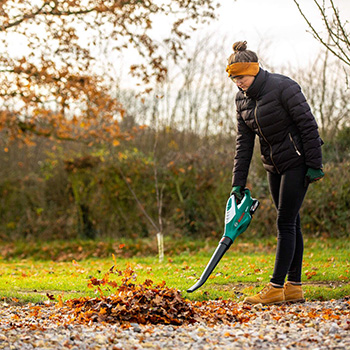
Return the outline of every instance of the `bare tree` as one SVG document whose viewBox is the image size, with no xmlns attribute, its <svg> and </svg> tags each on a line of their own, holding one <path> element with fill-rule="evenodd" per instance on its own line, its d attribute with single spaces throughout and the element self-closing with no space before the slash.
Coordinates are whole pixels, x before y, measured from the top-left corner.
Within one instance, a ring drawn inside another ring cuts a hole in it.
<svg viewBox="0 0 350 350">
<path fill-rule="evenodd" d="M 317 58 L 310 64 L 310 69 L 307 70 L 298 68 L 297 71 L 287 68 L 289 75 L 299 82 L 307 98 L 313 112 L 319 123 L 321 134 L 326 139 L 331 139 L 339 130 L 348 125 L 348 116 L 350 113 L 350 93 L 349 89 L 344 89 L 345 79 L 342 68 L 339 64 L 335 64 L 335 59 L 327 49 L 318 54 Z"/>
<path fill-rule="evenodd" d="M 294 2 L 297 6 L 299 11 L 307 23 L 314 37 L 329 51 L 345 64 L 346 66 L 350 66 L 350 33 L 347 27 L 348 21 L 341 18 L 339 10 L 335 5 L 333 0 L 313 0 L 319 11 L 325 29 L 325 33 L 320 33 L 302 9 L 298 1 L 294 0 Z"/>
<path fill-rule="evenodd" d="M 219 135 L 231 135 L 235 127 L 235 98 L 236 88 L 228 78 L 225 70 L 227 62 L 226 58 L 229 54 L 231 49 L 231 41 L 223 39 L 222 44 L 218 44 L 217 39 L 214 35 L 207 34 L 199 38 L 185 53 L 183 58 L 175 63 L 169 60 L 166 65 L 168 73 L 164 83 L 156 85 L 151 93 L 138 97 L 131 91 L 118 91 L 118 99 L 125 107 L 127 117 L 132 117 L 136 123 L 148 125 L 152 128 L 157 124 L 160 129 L 169 128 L 180 131 L 188 131 L 189 140 L 183 140 L 182 144 L 193 143 L 190 133 L 200 136 Z M 153 144 L 153 135 L 149 143 L 149 150 Z"/>
</svg>

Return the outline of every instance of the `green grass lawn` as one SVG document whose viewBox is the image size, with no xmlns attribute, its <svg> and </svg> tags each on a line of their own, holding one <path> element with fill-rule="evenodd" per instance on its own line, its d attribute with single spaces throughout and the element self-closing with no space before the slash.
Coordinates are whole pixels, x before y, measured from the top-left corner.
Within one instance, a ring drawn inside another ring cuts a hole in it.
<svg viewBox="0 0 350 350">
<path fill-rule="evenodd" d="M 99 296 L 94 288 L 89 288 L 88 283 L 91 277 L 101 279 L 112 266 L 118 270 L 123 270 L 129 265 L 135 271 L 136 283 L 140 283 L 149 278 L 155 283 L 166 282 L 167 287 L 174 287 L 181 290 L 183 296 L 192 300 L 202 300 L 219 298 L 230 299 L 241 301 L 247 295 L 253 294 L 260 290 L 270 279 L 274 263 L 275 241 L 271 239 L 252 242 L 238 238 L 222 259 L 206 283 L 199 289 L 190 295 L 185 291 L 196 282 L 209 260 L 217 245 L 217 241 L 204 242 L 198 242 L 198 249 L 183 249 L 182 254 L 177 250 L 171 254 L 167 254 L 163 263 L 159 263 L 157 256 L 125 257 L 125 253 L 112 256 L 100 258 L 89 256 L 81 260 L 57 261 L 38 259 L 36 253 L 20 258 L 0 258 L 0 297 L 4 300 L 18 300 L 22 302 L 36 302 L 49 299 L 46 294 L 54 295 L 56 299 L 60 296 L 65 300 L 81 296 Z M 323 239 L 306 239 L 305 244 L 303 279 L 306 298 L 310 300 L 319 299 L 324 300 L 341 298 L 350 294 L 350 244 L 348 240 Z M 120 281 L 118 274 L 111 274 L 110 279 Z M 124 252 L 128 249 L 128 245 L 123 243 Z M 192 241 L 190 247 L 196 247 L 196 242 Z M 112 290 L 104 293 L 112 293 Z"/>
</svg>

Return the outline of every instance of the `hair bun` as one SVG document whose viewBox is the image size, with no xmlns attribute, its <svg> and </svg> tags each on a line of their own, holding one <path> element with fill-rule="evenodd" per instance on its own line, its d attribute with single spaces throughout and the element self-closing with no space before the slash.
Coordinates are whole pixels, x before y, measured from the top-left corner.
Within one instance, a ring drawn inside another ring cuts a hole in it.
<svg viewBox="0 0 350 350">
<path fill-rule="evenodd" d="M 235 53 L 241 51 L 245 51 L 247 48 L 247 41 L 238 41 L 240 42 L 235 42 L 233 45 L 233 50 Z"/>
</svg>

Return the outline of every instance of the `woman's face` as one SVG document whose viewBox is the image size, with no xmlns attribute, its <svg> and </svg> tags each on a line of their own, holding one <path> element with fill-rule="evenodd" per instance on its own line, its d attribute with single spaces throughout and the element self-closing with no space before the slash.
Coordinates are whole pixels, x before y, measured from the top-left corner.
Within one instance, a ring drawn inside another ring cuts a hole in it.
<svg viewBox="0 0 350 350">
<path fill-rule="evenodd" d="M 241 75 L 243 76 L 239 76 L 231 77 L 230 75 L 231 80 L 240 88 L 244 91 L 245 91 L 250 87 L 253 82 L 255 78 L 254 76 L 250 75 Z"/>
</svg>

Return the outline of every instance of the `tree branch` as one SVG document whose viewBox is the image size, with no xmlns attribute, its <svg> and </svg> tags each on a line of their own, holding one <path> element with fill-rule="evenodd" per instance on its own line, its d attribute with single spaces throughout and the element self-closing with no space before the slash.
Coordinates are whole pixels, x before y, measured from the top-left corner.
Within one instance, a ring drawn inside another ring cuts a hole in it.
<svg viewBox="0 0 350 350">
<path fill-rule="evenodd" d="M 142 204 L 138 198 L 136 194 L 128 182 L 123 172 L 120 167 L 117 167 L 118 170 L 123 180 L 127 186 L 129 190 L 133 196 L 137 204 L 142 212 L 157 232 L 160 232 L 160 230 L 153 220 L 148 214 L 144 208 Z"/>
<path fill-rule="evenodd" d="M 38 10 L 33 13 L 32 13 L 25 15 L 19 19 L 11 23 L 9 23 L 6 25 L 4 25 L 0 26 L 0 32 L 3 31 L 5 31 L 10 28 L 18 25 L 27 20 L 35 17 L 42 12 L 43 8 L 49 3 L 44 2 L 44 3 Z"/>
<path fill-rule="evenodd" d="M 340 37 L 337 32 L 336 34 L 333 29 L 330 25 L 325 12 L 325 8 L 320 6 L 317 0 L 314 0 L 315 3 L 317 7 L 318 7 L 322 17 L 322 19 L 329 35 L 329 37 L 337 48 L 338 48 L 347 61 L 350 62 L 350 60 L 348 56 L 342 47 L 339 43 L 339 41 L 342 41 L 341 37 Z M 337 14 L 337 9 L 336 9 L 332 0 L 330 0 L 331 2 L 335 17 L 339 17 Z M 340 22 L 340 18 L 336 27 L 339 31 L 340 28 L 343 32 L 344 30 Z M 331 46 L 327 43 L 327 48 Z"/>
<path fill-rule="evenodd" d="M 343 57 L 333 49 L 330 45 L 326 43 L 323 39 L 318 33 L 311 23 L 307 18 L 303 11 L 302 11 L 300 6 L 297 0 L 293 0 L 297 7 L 300 13 L 305 20 L 312 32 L 315 38 L 328 50 L 334 55 L 347 65 L 349 65 L 350 67 L 350 61 L 347 56 L 346 54 L 345 56 L 346 58 Z M 326 25 L 326 27 L 328 27 L 328 23 L 323 14 L 323 19 Z M 314 0 L 318 7 L 320 8 L 320 6 L 317 2 L 317 0 Z M 333 32 L 329 32 L 330 34 Z M 322 15 L 322 10 L 321 13 Z"/>
</svg>

